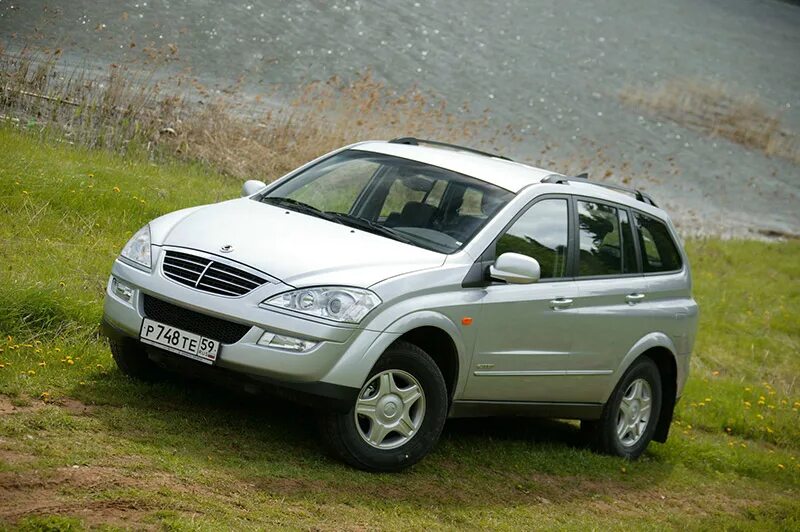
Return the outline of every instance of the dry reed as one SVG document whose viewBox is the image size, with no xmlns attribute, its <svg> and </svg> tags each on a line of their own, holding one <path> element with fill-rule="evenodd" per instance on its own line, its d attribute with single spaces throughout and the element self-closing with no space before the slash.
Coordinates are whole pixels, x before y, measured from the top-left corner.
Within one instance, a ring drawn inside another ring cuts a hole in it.
<svg viewBox="0 0 800 532">
<path fill-rule="evenodd" d="M 701 83 L 696 81 L 679 79 L 670 81 L 655 87 L 634 87 L 625 89 L 620 95 L 624 102 L 649 110 L 655 114 L 692 129 L 714 136 L 721 137 L 750 148 L 759 150 L 770 156 L 778 156 L 800 165 L 800 136 L 782 125 L 779 114 L 771 112 L 754 96 L 736 95 L 721 83 Z"/>
<path fill-rule="evenodd" d="M 67 69 L 59 65 L 60 51 L 43 52 L 26 49 L 14 54 L 0 50 L 0 109 L 4 116 L 33 133 L 91 147 L 99 147 L 125 153 L 143 152 L 152 158 L 171 158 L 202 163 L 235 178 L 258 178 L 268 181 L 305 162 L 336 147 L 359 140 L 411 135 L 484 144 L 492 141 L 485 132 L 486 116 L 475 117 L 463 109 L 451 112 L 444 100 L 413 87 L 400 93 L 391 90 L 367 72 L 348 80 L 337 78 L 304 84 L 282 105 L 266 105 L 263 97 L 252 97 L 243 90 L 241 80 L 212 98 L 208 89 L 195 80 L 179 75 L 162 79 L 122 65 L 110 65 L 106 74 L 93 74 L 82 68 Z"/>
</svg>

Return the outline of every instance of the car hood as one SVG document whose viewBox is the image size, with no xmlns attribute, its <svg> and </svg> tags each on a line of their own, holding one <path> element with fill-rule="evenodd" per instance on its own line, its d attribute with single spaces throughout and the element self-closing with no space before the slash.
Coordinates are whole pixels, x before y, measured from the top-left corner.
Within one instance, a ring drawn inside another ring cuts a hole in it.
<svg viewBox="0 0 800 532">
<path fill-rule="evenodd" d="M 184 215 L 177 220 L 169 215 L 163 219 L 171 223 L 169 228 L 159 226 L 153 233 L 153 243 L 205 251 L 255 268 L 292 286 L 307 286 L 329 284 L 367 287 L 393 276 L 443 265 L 446 255 L 427 250 L 354 228 L 290 210 L 243 198 L 184 211 Z M 232 246 L 232 251 L 225 253 L 221 252 L 222 246 Z"/>
</svg>

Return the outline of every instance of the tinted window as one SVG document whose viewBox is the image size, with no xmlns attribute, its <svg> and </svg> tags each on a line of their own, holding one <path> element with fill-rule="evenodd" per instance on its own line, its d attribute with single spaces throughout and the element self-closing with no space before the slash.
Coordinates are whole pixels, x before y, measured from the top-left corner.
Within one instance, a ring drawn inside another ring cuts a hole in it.
<svg viewBox="0 0 800 532">
<path fill-rule="evenodd" d="M 678 270 L 682 267 L 682 261 L 678 249 L 665 224 L 656 219 L 649 216 L 637 213 L 635 216 L 637 225 L 644 272 L 662 272 Z"/>
<path fill-rule="evenodd" d="M 634 273 L 638 271 L 632 237 L 632 232 L 627 212 L 608 205 L 592 202 L 578 201 L 579 235 L 579 249 L 578 272 L 579 276 L 616 275 L 627 273 Z"/>
<path fill-rule="evenodd" d="M 564 277 L 566 273 L 568 230 L 568 212 L 567 201 L 563 199 L 546 199 L 536 203 L 525 212 L 507 231 L 497 242 L 496 251 L 496 257 L 506 252 L 520 253 L 536 259 L 540 265 L 542 279 Z"/>
</svg>

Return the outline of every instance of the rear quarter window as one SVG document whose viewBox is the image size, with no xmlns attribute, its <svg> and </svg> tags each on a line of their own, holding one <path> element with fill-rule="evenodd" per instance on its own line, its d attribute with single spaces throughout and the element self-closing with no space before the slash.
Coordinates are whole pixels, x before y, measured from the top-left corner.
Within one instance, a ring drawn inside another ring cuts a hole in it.
<svg viewBox="0 0 800 532">
<path fill-rule="evenodd" d="M 676 271 L 682 269 L 682 260 L 677 246 L 665 224 L 656 218 L 637 212 L 635 216 L 638 233 L 644 273 L 652 273 Z"/>
</svg>

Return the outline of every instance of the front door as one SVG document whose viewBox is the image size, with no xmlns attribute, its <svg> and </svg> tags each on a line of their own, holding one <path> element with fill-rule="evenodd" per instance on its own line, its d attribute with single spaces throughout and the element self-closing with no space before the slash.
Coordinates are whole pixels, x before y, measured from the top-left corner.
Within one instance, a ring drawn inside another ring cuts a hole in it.
<svg viewBox="0 0 800 532">
<path fill-rule="evenodd" d="M 478 327 L 472 364 L 464 394 L 465 400 L 524 401 L 553 401 L 562 391 L 567 363 L 572 347 L 572 305 L 577 296 L 576 283 L 568 277 L 569 266 L 570 203 L 566 196 L 539 198 L 512 223 L 495 243 L 495 258 L 505 252 L 521 253 L 535 258 L 541 266 L 541 281 L 531 284 L 507 284 L 497 281 L 485 287 L 479 317 L 474 323 Z"/>
</svg>

